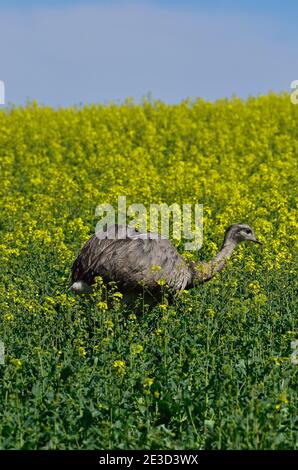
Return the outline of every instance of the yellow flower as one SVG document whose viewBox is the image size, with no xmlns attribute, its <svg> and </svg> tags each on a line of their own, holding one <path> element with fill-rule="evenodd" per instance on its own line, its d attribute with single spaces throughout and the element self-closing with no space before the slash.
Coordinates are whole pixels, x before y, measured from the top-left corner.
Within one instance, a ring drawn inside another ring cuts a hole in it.
<svg viewBox="0 0 298 470">
<path fill-rule="evenodd" d="M 159 304 L 160 309 L 165 310 L 167 310 L 168 306 L 167 304 Z"/>
<path fill-rule="evenodd" d="M 131 347 L 131 351 L 133 355 L 136 355 L 141 353 L 142 351 L 143 353 L 143 346 L 140 344 L 132 344 Z"/>
<path fill-rule="evenodd" d="M 161 270 L 161 266 L 157 265 L 153 265 L 151 268 L 152 272 L 157 272 Z"/>
<path fill-rule="evenodd" d="M 116 369 L 119 374 L 123 374 L 125 370 L 125 362 L 122 360 L 115 360 L 113 363 L 113 367 Z"/>
<path fill-rule="evenodd" d="M 188 290 L 184 290 L 180 292 L 180 295 L 184 296 L 185 294 L 186 296 L 189 295 L 189 291 Z"/>
<path fill-rule="evenodd" d="M 123 294 L 119 292 L 114 292 L 113 295 L 114 298 L 121 300 L 123 298 Z"/>
<path fill-rule="evenodd" d="M 128 318 L 130 319 L 128 320 L 136 320 L 137 318 L 135 314 L 129 314 Z"/>
<path fill-rule="evenodd" d="M 97 303 L 97 308 L 100 310 L 107 310 L 108 308 L 108 306 L 106 302 L 102 301 L 101 301 Z"/>
<path fill-rule="evenodd" d="M 154 383 L 154 379 L 150 377 L 146 377 L 144 380 L 143 386 L 146 388 L 146 387 L 150 388 L 153 384 Z"/>
<path fill-rule="evenodd" d="M 4 319 L 7 321 L 13 321 L 14 319 L 14 315 L 10 313 L 8 313 L 4 315 Z"/>
<path fill-rule="evenodd" d="M 12 358 L 10 361 L 11 364 L 14 365 L 15 368 L 17 369 L 21 368 L 22 364 L 21 360 L 16 358 Z"/>
<path fill-rule="evenodd" d="M 162 329 L 158 328 L 155 330 L 155 334 L 158 336 L 162 335 L 163 332 Z"/>
<path fill-rule="evenodd" d="M 253 290 L 254 291 L 258 291 L 260 290 L 260 286 L 258 281 L 255 281 L 248 284 L 249 289 Z"/>
<path fill-rule="evenodd" d="M 83 346 L 79 346 L 78 349 L 79 355 L 84 358 L 86 357 L 87 353 L 84 347 Z"/>
<path fill-rule="evenodd" d="M 215 312 L 213 308 L 208 308 L 206 311 L 207 316 L 211 318 L 213 318 L 215 316 Z"/>
</svg>

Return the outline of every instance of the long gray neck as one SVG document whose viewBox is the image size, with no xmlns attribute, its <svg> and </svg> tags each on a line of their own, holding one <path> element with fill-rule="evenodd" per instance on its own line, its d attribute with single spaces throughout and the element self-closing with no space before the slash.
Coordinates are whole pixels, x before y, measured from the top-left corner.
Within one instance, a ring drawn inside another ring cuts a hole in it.
<svg viewBox="0 0 298 470">
<path fill-rule="evenodd" d="M 191 267 L 193 274 L 192 285 L 198 283 L 204 282 L 212 278 L 214 274 L 221 271 L 224 267 L 228 258 L 230 257 L 237 244 L 234 240 L 225 240 L 223 245 L 221 249 L 218 253 L 210 262 L 206 263 L 192 263 Z"/>
</svg>

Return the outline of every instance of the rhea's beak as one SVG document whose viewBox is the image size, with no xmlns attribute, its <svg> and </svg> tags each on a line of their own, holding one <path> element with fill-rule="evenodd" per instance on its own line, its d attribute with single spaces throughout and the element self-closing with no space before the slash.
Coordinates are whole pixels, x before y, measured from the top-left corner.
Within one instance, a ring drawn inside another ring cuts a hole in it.
<svg viewBox="0 0 298 470">
<path fill-rule="evenodd" d="M 252 242 L 259 244 L 259 245 L 263 245 L 262 241 L 261 243 L 257 238 L 255 238 L 251 240 L 254 241 Z"/>
</svg>

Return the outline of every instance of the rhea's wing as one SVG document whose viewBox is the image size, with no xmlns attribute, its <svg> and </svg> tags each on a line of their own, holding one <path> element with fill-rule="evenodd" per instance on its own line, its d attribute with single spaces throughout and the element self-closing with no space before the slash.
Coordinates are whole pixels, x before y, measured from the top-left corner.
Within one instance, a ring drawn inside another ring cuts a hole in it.
<svg viewBox="0 0 298 470">
<path fill-rule="evenodd" d="M 160 280 L 164 279 L 169 286 L 177 290 L 184 289 L 190 281 L 190 271 L 184 260 L 179 254 L 172 244 L 167 240 L 147 238 L 147 234 L 135 234 L 129 233 L 129 238 L 121 239 L 117 238 L 112 240 L 108 239 L 101 239 L 94 235 L 85 245 L 73 266 L 73 281 L 83 280 L 91 285 L 95 276 L 102 276 L 106 282 L 115 281 L 125 288 L 135 288 L 143 283 L 150 288 L 155 288 Z"/>
<path fill-rule="evenodd" d="M 102 254 L 107 247 L 115 244 L 115 237 L 120 238 L 118 237 L 124 238 L 123 226 L 112 225 L 114 226 L 106 227 L 106 231 L 103 230 L 95 233 L 85 244 L 72 266 L 72 282 L 82 281 L 81 280 L 89 284 L 93 282 L 95 275 L 99 276 L 101 274 L 97 270 L 97 264 Z"/>
<path fill-rule="evenodd" d="M 100 240 L 96 238 L 96 235 L 93 235 L 87 242 L 83 247 L 79 255 L 73 264 L 72 269 L 72 282 L 83 281 L 90 285 L 91 285 L 93 281 L 96 274 L 93 270 L 94 261 L 99 258 L 105 248 L 108 244 L 112 242 L 111 240 Z"/>
<path fill-rule="evenodd" d="M 101 275 L 104 279 L 116 281 L 124 288 L 135 288 L 143 283 L 149 288 L 156 288 L 159 280 L 163 279 L 171 287 L 177 290 L 184 289 L 190 280 L 190 273 L 184 260 L 168 240 L 133 238 L 129 238 L 125 240 L 115 240 L 114 244 L 107 245 L 101 256 L 94 261 L 93 269 L 97 275 Z"/>
</svg>

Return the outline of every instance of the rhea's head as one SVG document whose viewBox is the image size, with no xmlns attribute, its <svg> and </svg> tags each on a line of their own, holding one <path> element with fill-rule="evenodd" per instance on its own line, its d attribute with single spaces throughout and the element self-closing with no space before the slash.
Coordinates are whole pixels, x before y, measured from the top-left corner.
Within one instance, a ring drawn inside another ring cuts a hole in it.
<svg viewBox="0 0 298 470">
<path fill-rule="evenodd" d="M 241 224 L 234 224 L 229 227 L 226 231 L 224 241 L 224 245 L 231 243 L 237 244 L 243 241 L 248 241 L 256 243 L 262 245 L 262 243 L 257 239 L 253 229 L 248 225 L 243 223 L 239 223 Z"/>
</svg>

